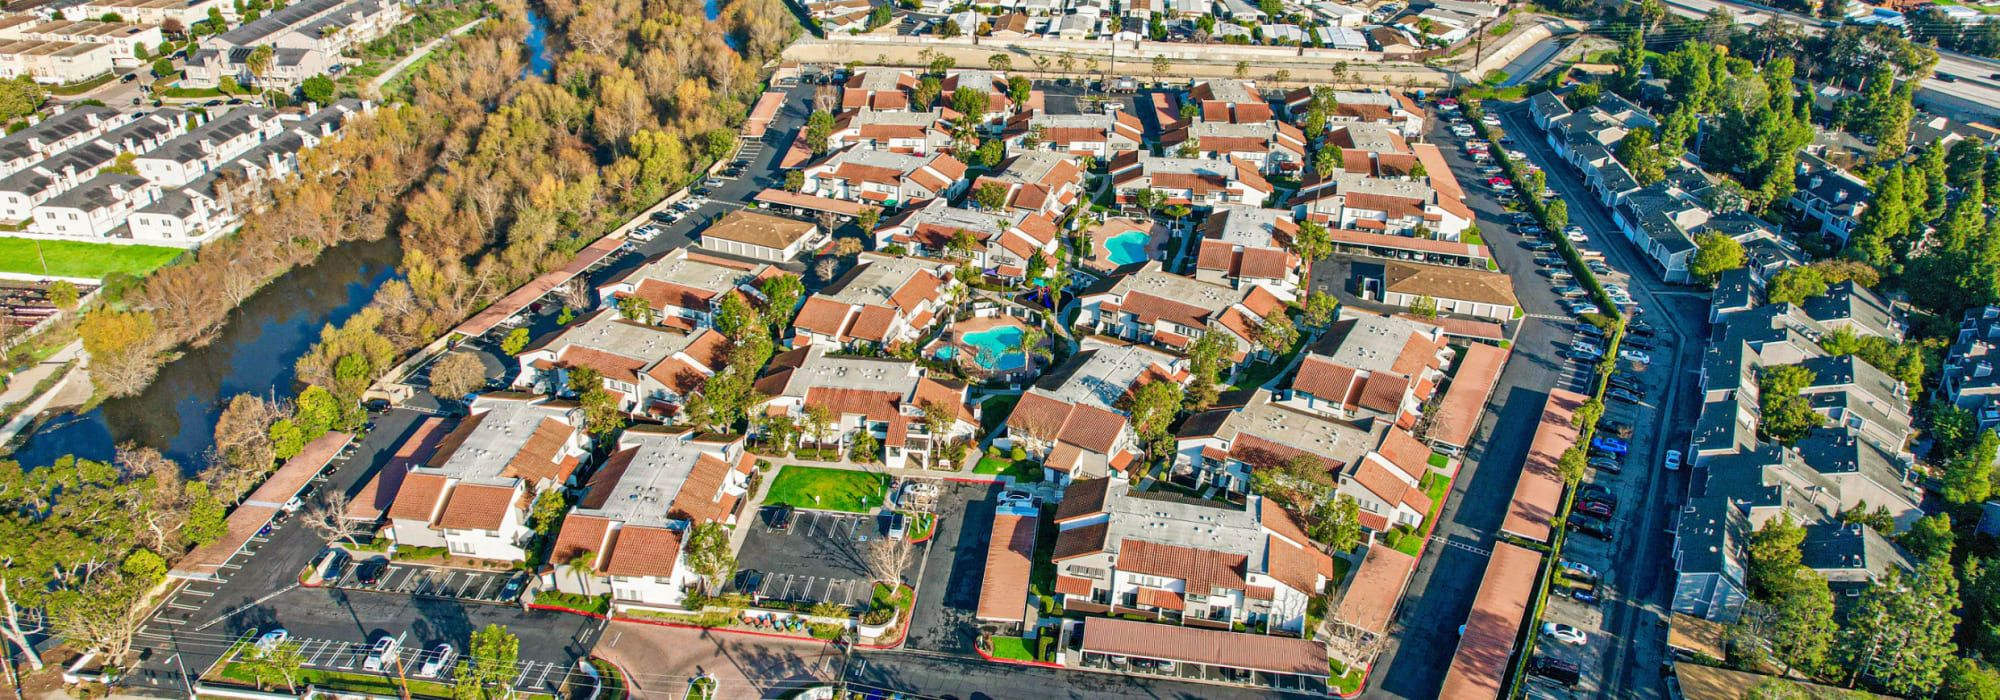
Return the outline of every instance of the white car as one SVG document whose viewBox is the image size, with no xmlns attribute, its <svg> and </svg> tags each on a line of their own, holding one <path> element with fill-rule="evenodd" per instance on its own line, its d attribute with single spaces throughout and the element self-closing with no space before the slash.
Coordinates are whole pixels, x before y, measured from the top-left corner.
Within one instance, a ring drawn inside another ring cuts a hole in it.
<svg viewBox="0 0 2000 700">
<path fill-rule="evenodd" d="M 260 653 L 268 654 L 286 641 L 289 635 L 287 630 L 280 628 L 266 633 L 259 638 L 255 645 L 256 650 Z"/>
<path fill-rule="evenodd" d="M 1599 575 L 1592 568 L 1586 565 L 1568 560 L 1559 560 L 1559 568 L 1566 572 L 1582 575 L 1588 577 L 1595 578 Z"/>
<path fill-rule="evenodd" d="M 1500 126 L 1501 124 L 1499 118 L 1491 115 L 1486 115 L 1481 118 L 1482 122 L 1491 126 Z"/>
<path fill-rule="evenodd" d="M 1668 470 L 1678 470 L 1682 462 L 1682 453 L 1678 450 L 1670 450 L 1666 452 L 1664 467 Z"/>
<path fill-rule="evenodd" d="M 418 676 L 434 678 L 450 667 L 455 658 L 455 649 L 449 644 L 439 644 L 428 654 L 418 672 Z"/>
<path fill-rule="evenodd" d="M 1571 231 L 1566 233 L 1567 239 L 1573 242 L 1587 242 L 1588 238 L 1584 232 L 1580 231 Z"/>
<path fill-rule="evenodd" d="M 389 668 L 399 649 L 399 642 L 393 637 L 385 637 L 376 642 L 363 663 L 364 670 L 371 672 L 381 672 Z"/>
<path fill-rule="evenodd" d="M 1588 643 L 1588 637 L 1586 633 L 1571 625 L 1555 623 L 1544 623 L 1543 633 L 1563 643 L 1573 645 L 1584 645 Z"/>
<path fill-rule="evenodd" d="M 1646 353 L 1642 351 L 1629 349 L 1621 349 L 1619 353 L 1621 358 L 1635 363 L 1646 364 L 1650 364 L 1650 356 Z"/>
</svg>

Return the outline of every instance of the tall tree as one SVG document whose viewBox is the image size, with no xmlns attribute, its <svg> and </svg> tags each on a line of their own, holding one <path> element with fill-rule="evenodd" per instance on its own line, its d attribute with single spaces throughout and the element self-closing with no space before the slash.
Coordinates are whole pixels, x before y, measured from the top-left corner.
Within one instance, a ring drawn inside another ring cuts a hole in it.
<svg viewBox="0 0 2000 700">
<path fill-rule="evenodd" d="M 514 697 L 513 684 L 519 673 L 519 640 L 504 625 L 490 624 L 473 634 L 468 655 L 459 664 L 451 691 L 454 700 L 500 700 Z"/>
<path fill-rule="evenodd" d="M 1951 641 L 1957 625 L 1958 592 L 1949 561 L 1934 559 L 1922 564 L 1913 576 L 1893 568 L 1881 582 L 1864 592 L 1852 611 L 1839 644 L 1839 657 L 1851 674 L 1872 676 L 1891 692 L 1911 696 L 1926 694 L 1936 689 L 1957 646 Z"/>
<path fill-rule="evenodd" d="M 1710 232 L 1700 235 L 1696 240 L 1697 250 L 1688 264 L 1690 273 L 1706 283 L 1712 284 L 1721 273 L 1743 267 L 1745 263 L 1745 254 L 1742 245 L 1734 239 L 1720 232 Z"/>
</svg>

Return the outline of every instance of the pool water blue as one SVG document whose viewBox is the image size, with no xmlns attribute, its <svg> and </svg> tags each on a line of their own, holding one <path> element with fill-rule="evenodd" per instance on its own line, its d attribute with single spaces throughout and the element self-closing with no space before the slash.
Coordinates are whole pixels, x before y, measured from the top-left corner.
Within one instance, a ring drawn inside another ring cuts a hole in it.
<svg viewBox="0 0 2000 700">
<path fill-rule="evenodd" d="M 1020 350 L 1023 330 L 1014 326 L 1000 326 L 983 331 L 967 334 L 960 340 L 984 351 L 975 353 L 975 362 L 984 369 L 1006 371 L 1022 368 L 1026 365 L 1025 355 Z"/>
<path fill-rule="evenodd" d="M 1109 259 L 1113 264 L 1123 266 L 1148 260 L 1147 247 L 1152 235 L 1143 231 L 1133 230 L 1121 233 L 1106 240 L 1105 246 Z"/>
</svg>

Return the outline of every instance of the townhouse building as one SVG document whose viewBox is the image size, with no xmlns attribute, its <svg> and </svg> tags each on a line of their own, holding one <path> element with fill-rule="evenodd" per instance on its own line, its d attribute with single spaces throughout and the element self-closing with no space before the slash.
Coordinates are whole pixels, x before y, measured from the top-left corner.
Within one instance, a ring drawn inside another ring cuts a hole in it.
<svg viewBox="0 0 2000 700">
<path fill-rule="evenodd" d="M 976 192 L 989 187 L 998 187 L 1004 192 L 1002 209 L 1057 218 L 1067 213 L 1084 194 L 1085 174 L 1072 157 L 1051 152 L 1025 152 L 1011 157 L 973 182 L 972 189 Z"/>
<path fill-rule="evenodd" d="M 1291 301 L 1300 300 L 1300 286 L 1305 274 L 1304 260 L 1290 250 L 1299 229 L 1288 212 L 1238 205 L 1216 206 L 1197 228 L 1200 236 L 1194 274 L 1195 279 L 1240 289 L 1249 285 L 1262 286 L 1281 299 Z"/>
<path fill-rule="evenodd" d="M 929 378 L 915 362 L 895 359 L 833 355 L 827 344 L 814 344 L 777 355 L 754 384 L 755 392 L 768 398 L 754 408 L 762 415 L 787 417 L 803 427 L 800 440 L 848 449 L 860 431 L 868 431 L 881 445 L 881 460 L 890 468 L 930 468 L 942 456 L 939 451 L 950 443 L 971 439 L 980 421 L 976 408 L 967 404 L 967 386 L 954 380 Z M 806 408 L 824 409 L 831 419 L 823 431 L 812 431 Z M 930 425 L 925 412 L 926 405 L 942 406 L 950 421 L 948 425 Z"/>
<path fill-rule="evenodd" d="M 768 279 L 790 274 L 771 264 L 745 262 L 708 255 L 690 247 L 675 248 L 642 264 L 623 278 L 597 288 L 597 297 L 602 308 L 616 308 L 627 296 L 642 300 L 650 318 L 635 319 L 686 330 L 712 328 L 724 296 L 737 295 L 756 309 L 769 301 L 759 289 Z"/>
<path fill-rule="evenodd" d="M 1253 81 L 1227 79 L 1192 80 L 1187 99 L 1196 106 L 1198 119 L 1204 121 L 1247 124 L 1269 122 L 1274 115 L 1269 103 L 1262 96 Z"/>
<path fill-rule="evenodd" d="M 858 254 L 856 264 L 842 276 L 806 300 L 794 319 L 794 347 L 817 344 L 840 348 L 854 346 L 885 348 L 919 339 L 935 325 L 941 315 L 948 313 L 946 303 L 964 286 L 953 276 L 953 265 L 947 261 L 865 252 Z"/>
<path fill-rule="evenodd" d="M 115 66 L 133 66 L 139 63 L 137 52 L 140 47 L 149 52 L 158 47 L 163 39 L 160 27 L 155 25 L 87 20 L 72 21 L 68 20 L 42 21 L 32 16 L 17 16 L 0 21 L 0 40 L 26 40 L 80 44 L 102 44 L 112 48 L 111 59 Z"/>
<path fill-rule="evenodd" d="M 912 255 L 964 260 L 989 275 L 1009 279 L 1019 279 L 1025 276 L 1028 263 L 1036 254 L 1053 257 L 1057 249 L 1058 228 L 1053 218 L 1046 213 L 1029 213 L 1018 210 L 986 212 L 950 206 L 941 200 L 934 200 L 923 207 L 905 212 L 880 225 L 875 233 L 877 250 L 903 250 Z"/>
<path fill-rule="evenodd" d="M 942 92 L 940 99 L 950 101 L 958 90 L 971 90 L 984 95 L 986 104 L 982 113 L 970 115 L 983 129 L 996 130 L 1014 113 L 1015 106 L 1008 94 L 1008 78 L 1004 73 L 977 69 L 948 70 L 941 84 Z"/>
<path fill-rule="evenodd" d="M 69 7 L 67 14 L 84 17 L 100 17 L 106 14 L 116 14 L 128 22 L 149 25 L 163 25 L 170 20 L 179 22 L 183 28 L 207 19 L 211 8 L 220 11 L 227 22 L 237 21 L 238 17 L 233 4 L 222 0 L 88 0 Z M 32 11 L 44 19 L 55 19 L 58 8 L 52 5 L 42 5 Z"/>
<path fill-rule="evenodd" d="M 1307 139 L 1299 129 L 1291 124 L 1273 119 L 1252 122 L 1198 121 L 1184 128 L 1163 134 L 1161 144 L 1170 151 L 1185 153 L 1191 150 L 1194 156 L 1227 160 L 1253 165 L 1260 173 L 1271 174 L 1295 173 L 1301 170 L 1307 155 Z"/>
<path fill-rule="evenodd" d="M 1138 191 L 1156 190 L 1165 195 L 1166 203 L 1206 208 L 1222 204 L 1261 206 L 1276 190 L 1253 164 L 1212 158 L 1156 157 L 1140 151 L 1114 157 L 1108 166 L 1116 201 L 1122 204 L 1132 204 Z"/>
<path fill-rule="evenodd" d="M 117 64 L 118 49 L 110 44 L 27 39 L 0 42 L 0 79 L 16 79 L 25 77 L 46 85 L 68 85 L 84 82 L 111 71 Z"/>
<path fill-rule="evenodd" d="M 1076 156 L 1089 155 L 1104 163 L 1119 155 L 1139 150 L 1145 142 L 1143 125 L 1137 116 L 1120 109 L 1094 114 L 1050 114 L 1039 111 L 1025 111 L 1009 119 L 1000 133 L 1008 153 L 1014 155 L 1034 151 L 1052 151 Z"/>
<path fill-rule="evenodd" d="M 906 111 L 910 109 L 910 94 L 920 82 L 914 72 L 895 68 L 881 67 L 868 67 L 856 71 L 843 85 L 841 96 L 841 110 Z M 864 10 L 867 6 L 866 0 L 859 0 Z"/>
<path fill-rule="evenodd" d="M 1971 412 L 1982 430 L 2000 428 L 2000 373 L 1996 373 L 1996 366 L 2000 366 L 2000 356 L 1996 356 L 1996 349 L 2000 349 L 2000 306 L 1989 305 L 1966 310 L 1942 364 L 1936 396 L 1958 408 Z"/>
<path fill-rule="evenodd" d="M 957 116 L 955 112 L 942 108 L 934 108 L 927 111 L 883 111 L 867 109 L 844 112 L 835 117 L 835 126 L 828 136 L 828 151 L 857 147 L 869 150 L 926 155 L 949 148 L 953 142 L 952 130 L 948 122 Z"/>
<path fill-rule="evenodd" d="M 1520 306 L 1511 278 L 1504 273 L 1463 266 L 1427 264 L 1388 260 L 1379 265 L 1379 273 L 1360 273 L 1360 296 L 1399 308 L 1415 310 L 1419 305 L 1431 305 L 1439 313 L 1478 318 L 1503 324 L 1514 319 Z"/>
<path fill-rule="evenodd" d="M 914 206 L 930 200 L 954 198 L 965 190 L 964 174 L 967 167 L 949 154 L 938 152 L 921 155 L 850 147 L 805 168 L 801 194 L 887 207 Z"/>
<path fill-rule="evenodd" d="M 517 355 L 519 371 L 513 385 L 519 390 L 562 396 L 573 395 L 570 373 L 580 368 L 597 372 L 603 387 L 612 393 L 621 412 L 673 418 L 685 400 L 699 391 L 707 379 L 726 365 L 729 342 L 721 333 L 709 328 L 687 331 L 621 318 L 615 309 L 600 309 L 546 341 Z"/>
<path fill-rule="evenodd" d="M 422 465 L 413 465 L 404 476 L 387 513 L 392 538 L 398 546 L 443 547 L 456 556 L 503 562 L 525 560 L 525 548 L 534 537 L 527 517 L 540 493 L 573 487 L 577 469 L 590 452 L 580 409 L 575 404 L 524 394 L 494 392 L 478 396 L 456 428 L 438 442 L 434 452 Z"/>
<path fill-rule="evenodd" d="M 1798 153 L 1794 192 L 1786 201 L 1787 210 L 1797 219 L 1813 223 L 1824 238 L 1844 245 L 1858 225 L 1860 215 L 1865 211 L 1872 194 L 1865 182 L 1808 150 Z"/>
<path fill-rule="evenodd" d="M 150 203 L 159 196 L 159 188 L 142 177 L 121 173 L 100 173 L 34 206 L 27 231 L 38 234 L 97 240 L 129 237 L 126 219 L 134 211 Z"/>
<path fill-rule="evenodd" d="M 583 496 L 565 518 L 542 576 L 560 592 L 591 596 L 609 594 L 614 610 L 641 608 L 684 610 L 687 595 L 706 584 L 686 562 L 690 528 L 701 523 L 736 523 L 756 459 L 745 449 L 743 436 L 704 433 L 662 426 L 636 425 L 621 433 L 617 449 L 589 479 Z"/>
<path fill-rule="evenodd" d="M 1284 312 L 1285 306 L 1277 296 L 1260 286 L 1253 285 L 1241 290 L 1165 272 L 1158 261 L 1149 261 L 1133 273 L 1105 278 L 1078 292 L 1081 313 L 1077 322 L 1107 336 L 1182 350 L 1206 333 L 1224 333 L 1236 344 L 1230 361 L 1240 363 L 1254 357 L 1268 356 L 1271 352 L 1254 344 L 1255 327 L 1271 314 Z"/>
<path fill-rule="evenodd" d="M 351 117 L 373 111 L 375 103 L 356 99 L 343 99 L 288 123 L 290 127 L 213 168 L 182 188 L 162 188 L 159 198 L 135 211 L 127 221 L 134 239 L 174 246 L 196 245 L 234 226 L 248 210 L 262 202 L 261 196 L 273 182 L 297 173 L 302 152 L 334 137 Z"/>
<path fill-rule="evenodd" d="M 1388 422 L 1406 430 L 1414 428 L 1425 406 L 1436 394 L 1455 356 L 1441 327 L 1403 317 L 1358 312 L 1344 315 L 1307 349 L 1282 403 L 1301 410 L 1346 420 Z"/>
<path fill-rule="evenodd" d="M 65 192 L 98 173 L 103 167 L 113 164 L 120 154 L 149 151 L 165 141 L 185 132 L 186 113 L 176 109 L 164 109 L 145 114 L 99 137 L 54 154 L 19 171 L 0 179 L 0 220 L 25 221 L 32 218 L 32 208 L 51 197 Z"/>
<path fill-rule="evenodd" d="M 1304 630 L 1308 600 L 1324 591 L 1332 572 L 1332 562 L 1286 513 L 1266 499 L 1250 495 L 1242 505 L 1134 491 L 1124 479 L 1104 478 L 1073 483 L 1056 509 L 1057 538 L 1052 558 L 1057 568 L 1055 591 L 1063 608 L 1097 612 L 1128 611 L 1193 627 L 1227 627 L 1237 623 L 1293 634 Z"/>
<path fill-rule="evenodd" d="M 271 110 L 251 107 L 239 107 L 195 127 L 136 158 L 133 163 L 142 177 L 160 187 L 171 188 L 185 186 L 223 163 L 241 155 L 255 146 L 285 130 L 287 118 Z"/>
<path fill-rule="evenodd" d="M 1192 376 L 1187 359 L 1148 347 L 1091 336 L 1083 339 L 1077 352 L 1035 380 L 1016 405 L 994 438 L 995 445 L 1017 446 L 1042 463 L 1044 478 L 1060 484 L 1109 476 L 1124 479 L 1133 463 L 1142 463 L 1145 450 L 1131 422 L 1126 399 L 1143 384 L 1162 381 L 1184 386 Z"/>
<path fill-rule="evenodd" d="M 1417 138 L 1422 135 L 1426 120 L 1426 111 L 1404 92 L 1391 89 L 1380 91 L 1354 91 L 1334 90 L 1324 99 L 1331 103 L 1326 115 L 1328 128 L 1342 125 L 1367 124 L 1384 127 L 1405 138 Z M 1314 89 L 1302 88 L 1287 93 L 1285 100 L 1285 114 L 1294 121 L 1300 121 L 1310 109 L 1316 99 Z"/>
<path fill-rule="evenodd" d="M 137 113 L 125 113 L 106 107 L 91 105 L 83 105 L 69 108 L 55 107 L 51 115 L 31 124 L 26 128 L 0 137 L 0 176 L 12 175 L 30 167 L 36 163 L 99 137 L 136 119 Z"/>
<path fill-rule="evenodd" d="M 1335 172 L 1328 178 L 1309 177 L 1288 203 L 1296 216 L 1320 222 L 1331 228 L 1457 242 L 1474 223 L 1474 213 L 1456 196 L 1451 196 L 1424 181 L 1413 179 L 1385 178 L 1346 172 Z"/>
</svg>

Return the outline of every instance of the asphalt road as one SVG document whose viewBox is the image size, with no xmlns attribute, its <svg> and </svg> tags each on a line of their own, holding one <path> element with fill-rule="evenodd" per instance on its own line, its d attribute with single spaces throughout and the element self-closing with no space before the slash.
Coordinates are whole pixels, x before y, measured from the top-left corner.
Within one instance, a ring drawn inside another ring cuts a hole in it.
<svg viewBox="0 0 2000 700">
<path fill-rule="evenodd" d="M 1666 379 L 1658 414 L 1636 424 L 1640 430 L 1652 429 L 1651 449 L 1627 468 L 1626 476 L 1655 475 L 1643 483 L 1645 497 L 1638 502 L 1639 510 L 1624 516 L 1613 562 L 1630 563 L 1602 570 L 1610 578 L 1611 594 L 1604 608 L 1606 638 L 1613 646 L 1602 656 L 1600 670 L 1608 680 L 1600 689 L 1600 697 L 1645 700 L 1662 696 L 1656 670 L 1665 659 L 1664 639 L 1672 586 L 1670 515 L 1686 497 L 1689 470 L 1669 472 L 1648 467 L 1662 463 L 1666 449 L 1685 448 L 1700 406 L 1695 375 L 1707 330 L 1707 293 L 1665 283 L 1616 227 L 1609 212 L 1583 184 L 1579 173 L 1558 158 L 1533 123 L 1524 103 L 1491 107 L 1515 137 L 1516 148 L 1525 152 L 1548 173 L 1549 187 L 1570 204 L 1570 219 L 1585 226 L 1595 248 L 1608 254 L 1610 265 L 1631 275 L 1628 286 L 1646 311 L 1645 316 L 1661 332 L 1653 359 L 1666 367 Z"/>
<path fill-rule="evenodd" d="M 995 495 L 1001 490 L 998 485 L 943 482 L 938 502 L 939 519 L 935 535 L 924 551 L 924 561 L 920 563 L 922 581 L 912 612 L 912 626 L 905 645 L 912 649 L 972 656 L 977 634 L 976 614 L 995 507 Z"/>
<path fill-rule="evenodd" d="M 911 651 L 858 652 L 847 666 L 843 676 L 849 690 L 878 696 L 884 693 L 904 693 L 906 697 L 979 700 L 1031 698 L 1050 700 L 1210 699 L 1221 700 L 1283 697 L 1277 693 L 1225 686 L 1166 681 L 1112 674 L 988 663 L 981 660 Z"/>
</svg>

